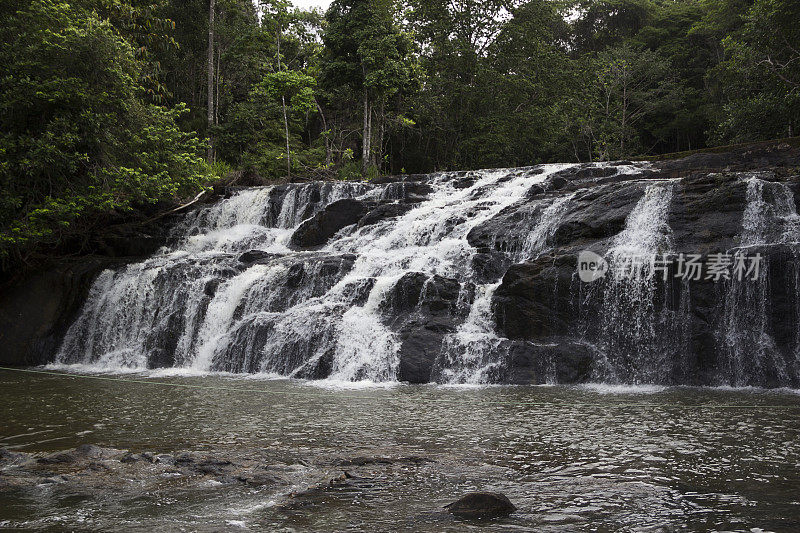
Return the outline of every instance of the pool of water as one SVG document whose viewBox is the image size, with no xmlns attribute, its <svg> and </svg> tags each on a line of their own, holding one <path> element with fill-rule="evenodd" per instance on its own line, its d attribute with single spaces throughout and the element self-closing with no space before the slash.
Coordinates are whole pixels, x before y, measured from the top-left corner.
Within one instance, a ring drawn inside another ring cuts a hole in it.
<svg viewBox="0 0 800 533">
<path fill-rule="evenodd" d="M 23 490 L 0 490 L 0 528 L 191 531 L 254 530 L 293 531 L 391 530 L 430 531 L 496 530 L 581 531 L 653 530 L 800 531 L 800 394 L 791 391 L 589 386 L 509 387 L 367 386 L 260 379 L 228 375 L 112 374 L 87 376 L 0 371 L 0 448 L 42 454 L 87 443 L 135 451 L 170 452 L 193 450 L 242 456 L 264 454 L 291 473 L 291 485 L 262 488 L 212 483 L 190 486 L 175 482 L 145 493 L 123 485 L 106 492 L 84 492 L 43 485 Z M 419 456 L 426 462 L 361 467 L 354 482 L 293 507 L 279 504 L 286 494 L 333 474 L 347 458 Z M 441 512 L 442 507 L 472 489 L 504 492 L 519 509 L 508 518 L 479 522 L 458 520 Z"/>
</svg>

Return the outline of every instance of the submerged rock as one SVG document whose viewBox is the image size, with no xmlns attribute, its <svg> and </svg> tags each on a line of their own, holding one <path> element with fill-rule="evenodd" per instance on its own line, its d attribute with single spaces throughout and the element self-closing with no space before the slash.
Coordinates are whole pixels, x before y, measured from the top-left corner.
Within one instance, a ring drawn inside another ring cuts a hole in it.
<svg viewBox="0 0 800 533">
<path fill-rule="evenodd" d="M 516 511 L 516 508 L 506 496 L 500 493 L 490 492 L 473 492 L 444 507 L 451 513 L 460 517 L 473 519 L 492 518 L 507 516 Z"/>
</svg>

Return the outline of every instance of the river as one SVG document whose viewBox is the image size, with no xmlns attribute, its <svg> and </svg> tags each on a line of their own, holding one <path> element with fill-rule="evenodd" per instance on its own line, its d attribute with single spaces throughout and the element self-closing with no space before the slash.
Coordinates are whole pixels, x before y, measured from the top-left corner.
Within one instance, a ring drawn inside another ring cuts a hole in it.
<svg viewBox="0 0 800 533">
<path fill-rule="evenodd" d="M 468 529 L 560 531 L 668 530 L 797 531 L 800 527 L 800 393 L 788 390 L 631 387 L 600 385 L 534 387 L 347 384 L 329 381 L 313 382 L 227 374 L 186 375 L 173 370 L 85 375 L 44 369 L 50 374 L 0 370 L 0 447 L 40 455 L 86 443 L 128 450 L 174 453 L 187 450 L 239 459 L 257 457 L 282 473 L 280 483 L 262 487 L 214 481 L 200 475 L 184 481 L 179 474 L 144 491 L 140 482 L 120 478 L 103 490 L 74 483 L 54 483 L 11 489 L 2 484 L 14 467 L 0 464 L 0 527 L 46 530 L 91 529 L 126 531 L 219 531 L 223 530 L 322 531 L 364 530 L 461 531 Z M 462 521 L 442 512 L 442 507 L 472 489 L 504 492 L 519 509 L 511 517 L 485 522 Z M 352 477 L 315 494 L 302 491 L 345 470 Z M 394 462 L 374 458 L 411 458 Z"/>
</svg>

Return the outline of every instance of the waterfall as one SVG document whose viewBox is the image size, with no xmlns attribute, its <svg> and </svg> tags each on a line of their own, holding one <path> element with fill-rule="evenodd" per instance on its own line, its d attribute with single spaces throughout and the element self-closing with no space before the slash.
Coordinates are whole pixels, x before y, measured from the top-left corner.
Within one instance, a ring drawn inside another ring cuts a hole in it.
<svg viewBox="0 0 800 533">
<path fill-rule="evenodd" d="M 540 254 L 548 247 L 550 241 L 559 227 L 559 223 L 568 210 L 570 203 L 576 195 L 575 192 L 553 199 L 551 203 L 542 211 L 532 230 L 527 235 L 519 252 L 513 254 L 513 258 L 516 262 L 535 259 Z"/>
<path fill-rule="evenodd" d="M 310 275 L 308 282 L 290 290 L 286 285 L 293 269 L 320 268 L 320 264 L 306 255 L 290 258 L 287 243 L 301 212 L 312 215 L 336 199 L 368 194 L 373 187 L 365 184 L 336 183 L 317 187 L 310 185 L 294 187 L 285 192 L 276 187 L 246 189 L 225 200 L 189 213 L 173 228 L 168 246 L 145 261 L 102 273 L 94 283 L 79 316 L 69 329 L 56 358 L 57 362 L 90 364 L 98 368 L 146 368 L 172 366 L 208 369 L 234 366 L 215 359 L 216 347 L 224 350 L 225 341 L 239 325 L 257 311 L 279 312 L 323 292 L 335 283 L 341 274 L 329 268 L 318 276 Z M 279 257 L 273 263 L 246 268 L 238 256 L 253 249 Z"/>
<path fill-rule="evenodd" d="M 797 243 L 800 239 L 800 217 L 796 210 L 793 192 L 786 183 L 768 181 L 756 174 L 747 179 L 747 205 L 743 215 L 742 232 L 740 236 L 740 247 L 782 243 Z"/>
<path fill-rule="evenodd" d="M 758 253 L 764 255 L 759 278 L 755 280 L 733 278 L 727 282 L 724 294 L 724 309 L 717 335 L 717 344 L 721 359 L 719 383 L 736 386 L 754 385 L 767 382 L 777 385 L 789 385 L 800 380 L 800 262 L 798 256 L 800 237 L 800 222 L 791 189 L 784 183 L 767 181 L 764 174 L 753 174 L 747 178 L 747 202 L 743 217 L 739 245 L 730 253 Z M 794 333 L 790 353 L 784 355 L 776 340 L 770 321 L 773 313 L 771 305 L 773 291 L 782 291 L 792 303 L 790 311 L 793 315 Z M 781 245 L 790 247 L 793 265 L 781 287 L 772 287 L 771 270 L 774 266 L 768 250 Z"/>
<path fill-rule="evenodd" d="M 647 169 L 619 164 L 617 172 L 599 166 L 543 165 L 529 168 L 440 173 L 385 183 L 312 183 L 236 189 L 224 199 L 186 213 L 173 223 L 165 246 L 149 258 L 102 272 L 92 284 L 86 301 L 64 337 L 54 362 L 106 371 L 172 368 L 191 373 L 228 372 L 343 381 L 390 382 L 401 380 L 467 384 L 536 379 L 594 380 L 608 383 L 663 384 L 699 382 L 734 385 L 800 385 L 800 224 L 791 187 L 766 174 L 748 174 L 746 183 L 729 182 L 747 195 L 735 250 L 764 254 L 763 275 L 756 281 L 683 281 L 658 260 L 675 260 L 676 240 L 684 237 L 668 225 L 673 197 L 686 192 L 687 181 L 641 179 Z M 545 319 L 530 326 L 503 310 L 504 323 L 498 332 L 495 317 L 503 305 L 519 305 L 510 287 L 521 287 L 521 299 L 542 298 L 541 312 L 555 312 L 552 329 Z M 585 250 L 605 255 L 609 273 L 590 283 L 581 283 L 569 260 Z M 312 248 L 299 248 L 297 236 L 341 215 L 340 221 Z M 607 204 L 610 216 L 596 220 Z M 735 216 L 730 235 L 735 233 L 740 220 Z M 502 276 L 516 262 L 514 276 Z"/>
<path fill-rule="evenodd" d="M 494 381 L 494 376 L 502 368 L 508 346 L 496 333 L 491 311 L 492 298 L 500 282 L 478 286 L 474 302 L 465 322 L 459 326 L 456 332 L 445 337 L 436 364 L 434 380 L 444 383 L 484 383 Z M 538 216 L 533 228 L 524 239 L 522 247 L 517 251 L 508 251 L 515 261 L 534 260 L 545 251 L 568 209 L 570 201 L 575 197 L 575 192 L 549 200 L 547 206 L 538 211 Z"/>
<path fill-rule="evenodd" d="M 402 278 L 414 272 L 427 279 L 425 292 L 433 289 L 435 279 L 455 280 L 464 295 L 478 293 L 474 303 L 466 295 L 461 303 L 468 323 L 455 336 L 463 339 L 474 324 L 490 321 L 489 304 L 494 287 L 472 285 L 471 258 L 476 252 L 466 239 L 469 231 L 525 197 L 531 187 L 567 165 L 549 165 L 535 170 L 497 170 L 472 173 L 466 187 L 455 172 L 431 176 L 429 196 L 396 218 L 342 231 L 319 250 L 300 252 L 290 249 L 289 240 L 296 227 L 338 199 L 349 198 L 364 200 L 403 198 L 406 184 L 375 185 L 343 183 L 312 184 L 246 189 L 227 199 L 187 214 L 173 229 L 168 246 L 146 261 L 103 272 L 95 282 L 80 314 L 67 333 L 55 361 L 64 364 L 80 363 L 100 369 L 180 367 L 199 371 L 274 373 L 286 376 L 381 381 L 396 381 L 400 340 L 386 309 Z M 534 240 L 545 242 L 547 231 Z"/>
<path fill-rule="evenodd" d="M 673 249 L 672 231 L 667 222 L 674 184 L 660 182 L 647 185 L 641 198 L 626 219 L 624 229 L 610 241 L 606 256 L 609 266 L 608 276 L 588 288 L 581 300 L 582 314 L 586 316 L 587 336 L 593 339 L 597 349 L 594 372 L 596 380 L 613 383 L 660 383 L 668 377 L 670 360 L 663 345 L 664 341 L 673 342 L 678 321 L 665 306 L 659 306 L 657 300 L 658 276 L 664 272 L 658 262 Z"/>
</svg>

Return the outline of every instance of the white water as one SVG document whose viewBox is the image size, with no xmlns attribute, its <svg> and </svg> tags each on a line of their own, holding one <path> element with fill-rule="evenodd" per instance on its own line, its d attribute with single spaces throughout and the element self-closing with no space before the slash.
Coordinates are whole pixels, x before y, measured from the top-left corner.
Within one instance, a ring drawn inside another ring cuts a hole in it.
<svg viewBox="0 0 800 533">
<path fill-rule="evenodd" d="M 502 367 L 509 345 L 496 333 L 490 305 L 500 282 L 478 286 L 476 293 L 475 300 L 465 322 L 459 326 L 456 332 L 444 338 L 440 354 L 436 363 L 435 379 L 443 383 L 470 384 L 484 383 L 493 381 L 493 373 Z M 548 248 L 549 242 L 557 230 L 575 194 L 576 193 L 554 198 L 548 206 L 542 210 L 532 230 L 525 239 L 521 250 L 512 256 L 515 261 L 534 260 Z"/>
<path fill-rule="evenodd" d="M 797 243 L 800 239 L 800 219 L 795 206 L 794 195 L 786 183 L 772 182 L 761 179 L 765 176 L 754 175 L 747 180 L 747 205 L 743 216 L 742 231 L 740 238 L 741 247 L 779 243 Z"/>
<path fill-rule="evenodd" d="M 275 188 L 246 189 L 226 200 L 191 213 L 175 228 L 171 245 L 144 262 L 103 273 L 96 282 L 78 320 L 71 327 L 57 357 L 57 364 L 80 363 L 98 369 L 137 369 L 175 367 L 194 372 L 216 371 L 270 373 L 300 377 L 330 376 L 334 380 L 396 381 L 400 341 L 388 323 L 383 309 L 397 282 L 408 273 L 420 273 L 429 278 L 424 291 L 435 290 L 434 275 L 457 280 L 465 297 L 461 304 L 468 319 L 446 343 L 470 345 L 477 330 L 490 337 L 492 328 L 489 305 L 496 284 L 472 287 L 471 257 L 476 253 L 466 238 L 470 230 L 524 197 L 530 187 L 566 165 L 549 165 L 539 174 L 500 170 L 478 172 L 473 186 L 458 189 L 453 184 L 454 174 L 440 174 L 432 179 L 433 192 L 421 203 L 401 217 L 341 233 L 322 249 L 314 252 L 293 252 L 286 246 L 295 227 L 328 204 L 340 198 L 372 198 L 396 193 L 389 188 L 344 183 L 290 187 L 285 192 Z M 237 256 L 252 249 L 276 255 L 260 264 L 246 265 Z M 541 247 L 552 229 L 548 226 L 534 237 L 529 254 Z M 472 289 L 478 295 L 472 305 L 466 297 Z M 545 210 L 545 217 L 555 218 L 556 209 Z"/>
<path fill-rule="evenodd" d="M 626 219 L 625 228 L 611 240 L 606 256 L 610 270 L 603 280 L 590 287 L 583 303 L 596 316 L 587 316 L 591 328 L 599 323 L 597 344 L 598 352 L 594 377 L 603 382 L 637 384 L 660 383 L 667 378 L 664 367 L 669 358 L 660 348 L 658 340 L 663 338 L 665 332 L 659 328 L 661 310 L 656 308 L 657 276 L 663 274 L 657 266 L 657 261 L 672 250 L 672 231 L 668 224 L 668 218 L 674 186 L 671 182 L 660 182 L 647 185 L 641 198 Z"/>
<path fill-rule="evenodd" d="M 550 240 L 558 229 L 560 221 L 568 210 L 571 202 L 577 193 L 572 193 L 561 197 L 556 197 L 552 201 L 542 212 L 532 231 L 530 231 L 526 237 L 519 253 L 515 255 L 514 261 L 534 260 L 548 247 Z"/>
<path fill-rule="evenodd" d="M 408 183 L 381 185 L 343 183 L 245 189 L 228 199 L 187 214 L 174 229 L 169 245 L 147 260 L 100 274 L 81 313 L 66 335 L 55 363 L 100 371 L 141 371 L 150 369 L 191 374 L 222 372 L 305 378 L 328 378 L 330 383 L 392 383 L 401 378 L 401 359 L 410 326 L 437 334 L 424 340 L 434 362 L 431 378 L 439 383 L 466 384 L 497 382 L 509 358 L 511 342 L 497 334 L 491 305 L 500 282 L 496 276 L 482 283 L 471 265 L 478 252 L 467 240 L 471 230 L 483 231 L 483 223 L 530 206 L 508 231 L 493 239 L 514 241 L 503 251 L 508 262 L 534 261 L 548 251 L 575 201 L 576 193 L 554 192 L 528 199 L 528 191 L 567 165 L 549 165 L 539 168 L 472 172 L 466 188 L 459 173 L 431 175 L 429 196 L 402 215 L 362 227 L 346 227 L 317 251 L 290 250 L 290 236 L 302 222 L 339 198 L 402 200 Z M 673 372 L 687 348 L 688 291 L 676 311 L 665 306 L 667 289 L 651 259 L 673 251 L 673 235 L 668 223 L 675 181 L 627 182 L 620 187 L 642 187 L 643 195 L 627 217 L 620 233 L 604 242 L 611 272 L 605 279 L 581 288 L 579 306 L 587 341 L 597 347 L 592 378 L 609 385 L 675 383 Z M 767 372 L 778 376 L 777 383 L 790 383 L 787 373 L 800 371 L 800 330 L 794 335 L 794 363 L 777 354 L 768 324 L 770 287 L 766 283 L 730 286 L 720 299 L 720 384 L 743 386 L 763 382 Z M 792 246 L 800 240 L 800 225 L 790 188 L 755 177 L 749 181 L 740 237 L 743 248 L 772 244 Z M 786 285 L 794 290 L 796 319 L 800 322 L 800 262 L 795 261 L 794 275 Z"/>
<path fill-rule="evenodd" d="M 730 252 L 751 256 L 757 253 L 764 256 L 757 280 L 732 278 L 725 289 L 724 311 L 719 329 L 717 343 L 721 358 L 721 383 L 740 387 L 762 383 L 766 380 L 778 383 L 788 383 L 791 379 L 790 373 L 800 373 L 800 327 L 796 328 L 793 353 L 787 358 L 778 348 L 770 324 L 772 292 L 780 291 L 793 300 L 794 324 L 800 324 L 800 267 L 797 245 L 800 240 L 800 218 L 796 210 L 794 196 L 786 183 L 766 181 L 767 175 L 755 174 L 747 179 L 747 204 L 743 215 L 738 247 Z M 776 245 L 791 246 L 795 257 L 793 269 L 783 286 L 772 287 L 770 281 L 770 260 L 765 254 L 767 248 Z"/>
</svg>

